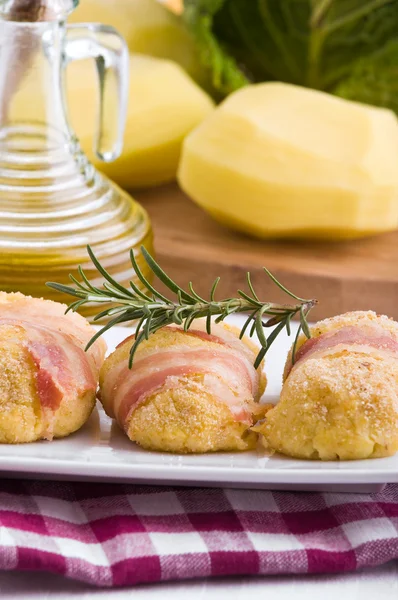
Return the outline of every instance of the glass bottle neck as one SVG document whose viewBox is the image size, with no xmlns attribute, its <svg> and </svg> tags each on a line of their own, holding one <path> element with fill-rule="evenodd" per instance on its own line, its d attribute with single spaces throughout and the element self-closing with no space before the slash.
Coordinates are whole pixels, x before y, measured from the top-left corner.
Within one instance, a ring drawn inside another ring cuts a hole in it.
<svg viewBox="0 0 398 600">
<path fill-rule="evenodd" d="M 0 140 L 14 131 L 28 127 L 40 131 L 40 144 L 63 143 L 72 137 L 68 127 L 65 109 L 62 60 L 65 34 L 65 25 L 61 22 L 18 23 L 0 20 Z"/>
</svg>

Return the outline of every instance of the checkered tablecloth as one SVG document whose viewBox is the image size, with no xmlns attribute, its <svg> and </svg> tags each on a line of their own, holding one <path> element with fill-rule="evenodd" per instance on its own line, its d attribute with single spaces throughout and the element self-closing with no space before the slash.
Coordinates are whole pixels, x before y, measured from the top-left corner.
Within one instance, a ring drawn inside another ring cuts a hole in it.
<svg viewBox="0 0 398 600">
<path fill-rule="evenodd" d="M 48 571 L 98 586 L 120 586 L 148 582 L 226 575 L 261 575 L 289 573 L 319 573 L 349 571 L 379 564 L 398 558 L 398 485 L 389 485 L 382 493 L 372 495 L 271 492 L 263 491 L 149 487 L 129 485 L 12 481 L 3 480 L 0 484 L 0 570 L 35 570 Z"/>
</svg>

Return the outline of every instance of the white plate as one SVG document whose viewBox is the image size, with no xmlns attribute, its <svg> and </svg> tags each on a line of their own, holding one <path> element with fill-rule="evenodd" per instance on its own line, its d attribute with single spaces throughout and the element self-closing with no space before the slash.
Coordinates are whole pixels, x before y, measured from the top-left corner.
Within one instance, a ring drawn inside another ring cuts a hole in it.
<svg viewBox="0 0 398 600">
<path fill-rule="evenodd" d="M 23 445 L 0 445 L 0 471 L 3 476 L 79 480 L 106 480 L 114 482 L 138 482 L 150 484 L 194 485 L 224 487 L 303 490 L 323 490 L 364 492 L 380 490 L 386 483 L 398 482 L 398 457 L 358 461 L 328 462 L 298 460 L 276 455 L 269 457 L 258 456 L 256 452 L 207 454 L 199 455 L 175 455 L 145 451 L 129 441 L 116 424 L 107 417 L 99 405 L 85 426 L 78 432 L 64 439 Z M 266 363 L 266 370 L 269 382 L 265 397 L 267 401 L 276 401 L 280 390 L 282 368 L 291 340 L 281 335 L 276 341 Z M 107 333 L 105 337 L 110 350 L 132 331 L 119 327 Z M 238 324 L 243 321 L 239 316 L 229 320 Z"/>
</svg>

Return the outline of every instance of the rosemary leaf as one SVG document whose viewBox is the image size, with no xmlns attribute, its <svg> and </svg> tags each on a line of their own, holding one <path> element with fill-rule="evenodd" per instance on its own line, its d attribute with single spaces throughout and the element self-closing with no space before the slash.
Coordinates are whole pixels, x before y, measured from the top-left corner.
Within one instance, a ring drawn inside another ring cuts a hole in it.
<svg viewBox="0 0 398 600">
<path fill-rule="evenodd" d="M 217 277 L 212 286 L 210 294 L 210 298 L 212 302 L 215 301 L 215 293 L 220 280 L 220 277 Z"/>
<path fill-rule="evenodd" d="M 266 348 L 268 346 L 268 342 L 264 331 L 262 320 L 266 307 L 265 306 L 260 309 L 259 310 L 256 316 L 255 322 L 256 326 L 256 331 L 258 339 L 261 345 L 261 346 Z"/>
<path fill-rule="evenodd" d="M 210 311 L 209 311 L 206 317 L 206 330 L 209 335 L 211 334 L 211 316 L 212 316 Z"/>
<path fill-rule="evenodd" d="M 285 323 L 281 322 L 272 332 L 268 337 L 267 340 L 267 345 L 261 349 L 257 356 L 256 361 L 255 359 L 254 367 L 257 368 L 259 367 L 266 353 L 276 338 L 283 329 L 285 327 Z"/>
<path fill-rule="evenodd" d="M 192 282 L 189 282 L 188 286 L 193 297 L 200 302 L 206 302 L 206 300 L 200 297 L 194 290 Z"/>
<path fill-rule="evenodd" d="M 254 289 L 251 281 L 251 277 L 250 272 L 247 272 L 247 280 L 248 286 L 254 298 L 257 302 L 261 302 L 260 301 Z"/>
<path fill-rule="evenodd" d="M 94 293 L 100 293 L 101 291 L 100 289 L 93 286 L 88 279 L 85 274 L 83 269 L 80 264 L 78 267 L 78 272 L 81 277 L 86 285 L 88 289 L 89 289 Z"/>
<path fill-rule="evenodd" d="M 166 274 L 157 263 L 145 248 L 146 247 L 141 247 L 142 253 L 149 267 L 152 271 L 158 278 L 161 281 L 172 291 L 177 294 L 179 291 L 183 300 L 190 302 L 194 301 L 194 298 L 187 293 Z"/>
<path fill-rule="evenodd" d="M 244 299 L 246 300 L 251 304 L 255 306 L 261 306 L 261 303 L 256 300 L 255 298 L 251 298 L 247 293 L 242 290 L 238 290 L 238 294 Z"/>
<path fill-rule="evenodd" d="M 288 317 L 286 319 L 286 328 L 287 334 L 290 338 L 291 332 L 291 321 L 292 315 L 288 315 Z"/>
<path fill-rule="evenodd" d="M 151 301 L 155 298 L 152 297 L 152 298 L 146 294 L 131 280 L 129 283 L 131 288 L 135 294 L 145 301 Z"/>
<path fill-rule="evenodd" d="M 265 272 L 274 283 L 285 293 L 294 299 L 295 299 L 301 302 L 306 302 L 305 300 L 299 297 L 291 292 L 277 280 L 269 270 L 264 267 L 265 268 L 263 268 Z"/>
<path fill-rule="evenodd" d="M 301 328 L 303 332 L 308 339 L 311 338 L 311 335 L 309 327 L 306 319 L 306 315 L 305 311 L 304 306 L 301 306 L 300 311 L 300 320 Z"/>
<path fill-rule="evenodd" d="M 68 286 L 54 282 L 47 282 L 46 285 L 50 288 L 61 293 L 66 294 L 80 298 L 84 298 L 86 297 L 86 293 L 85 292 L 83 296 L 81 292 L 70 286 Z"/>
<path fill-rule="evenodd" d="M 250 314 L 244 324 L 241 330 L 239 338 L 242 339 L 245 334 L 245 333 L 253 318 L 253 314 Z"/>
<path fill-rule="evenodd" d="M 111 284 L 118 290 L 124 294 L 124 295 L 129 294 L 128 290 L 127 290 L 115 280 L 111 276 L 106 270 L 100 263 L 97 259 L 93 251 L 89 245 L 87 248 L 91 261 L 96 268 L 99 273 Z"/>
<path fill-rule="evenodd" d="M 253 322 L 250 331 L 249 336 L 250 338 L 253 337 L 254 333 L 256 330 L 256 318 L 257 314 L 255 312 L 255 316 L 253 316 Z"/>
<path fill-rule="evenodd" d="M 166 303 L 170 302 L 166 297 L 155 289 L 145 277 L 142 272 L 135 258 L 133 248 L 130 251 L 130 257 L 132 265 L 138 278 L 146 289 L 150 290 L 153 295 Z"/>
<path fill-rule="evenodd" d="M 302 330 L 301 322 L 297 330 L 297 331 L 293 345 L 292 350 L 292 364 L 294 365 L 296 360 L 296 356 L 297 346 L 298 340 L 301 333 L 301 328 Z"/>
</svg>

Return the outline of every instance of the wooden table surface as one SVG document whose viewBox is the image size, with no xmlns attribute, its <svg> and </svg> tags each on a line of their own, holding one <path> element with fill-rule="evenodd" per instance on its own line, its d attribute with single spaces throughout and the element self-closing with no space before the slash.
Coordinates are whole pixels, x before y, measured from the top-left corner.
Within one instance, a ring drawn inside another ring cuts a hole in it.
<svg viewBox="0 0 398 600">
<path fill-rule="evenodd" d="M 266 266 L 287 287 L 299 296 L 319 299 L 319 304 L 312 314 L 312 318 L 321 318 L 352 310 L 364 310 L 371 309 L 398 319 L 398 232 L 391 233 L 350 242 L 322 242 L 262 241 L 228 230 L 214 221 L 182 193 L 175 184 L 134 193 L 135 197 L 146 207 L 152 219 L 155 237 L 155 248 L 160 263 L 179 284 L 186 285 L 191 279 L 198 293 L 208 295 L 212 283 L 217 276 L 221 276 L 218 298 L 235 295 L 237 289 L 245 286 L 246 271 L 250 271 L 255 288 L 261 298 L 278 301 L 283 297 L 278 289 L 269 280 L 261 267 Z"/>
</svg>

